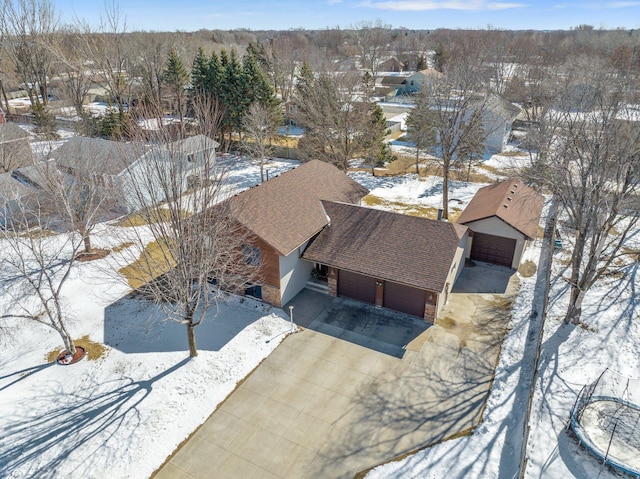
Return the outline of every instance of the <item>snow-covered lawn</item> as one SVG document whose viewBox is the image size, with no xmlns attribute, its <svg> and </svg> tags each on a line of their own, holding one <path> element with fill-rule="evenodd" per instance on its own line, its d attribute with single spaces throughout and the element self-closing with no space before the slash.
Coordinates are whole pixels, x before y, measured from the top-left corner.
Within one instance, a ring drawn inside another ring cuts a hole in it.
<svg viewBox="0 0 640 479">
<path fill-rule="evenodd" d="M 602 468 L 598 461 L 581 447 L 564 429 L 576 397 L 582 387 L 593 382 L 607 367 L 631 378 L 640 378 L 640 309 L 638 303 L 640 263 L 631 264 L 623 269 L 624 276 L 616 275 L 603 281 L 590 291 L 582 315 L 583 327 L 565 325 L 563 319 L 568 302 L 568 287 L 562 276 L 568 274 L 566 267 L 567 251 L 557 251 L 554 255 L 549 307 L 543 333 L 537 381 L 533 397 L 525 478 L 570 478 L 585 479 L 622 477 L 610 468 Z M 518 420 L 524 413 L 530 385 L 520 377 L 531 374 L 534 366 L 531 331 L 540 324 L 531 313 L 541 311 L 541 284 L 533 277 L 523 279 L 513 310 L 511 329 L 505 338 L 491 393 L 482 423 L 470 436 L 445 442 L 419 452 L 400 461 L 382 465 L 368 474 L 366 478 L 448 478 L 455 479 L 478 478 L 512 478 L 517 473 L 523 436 L 522 424 Z M 526 250 L 524 259 L 539 263 L 540 246 Z M 636 251 L 640 249 L 640 230 L 625 244 Z"/>
<path fill-rule="evenodd" d="M 71 315 L 70 328 L 75 339 L 87 335 L 93 341 L 108 346 L 100 359 L 67 366 L 47 364 L 44 356 L 62 344 L 56 333 L 37 324 L 21 323 L 0 330 L 0 463 L 0 477 L 14 478 L 79 476 L 90 478 L 147 478 L 257 364 L 275 348 L 290 329 L 284 312 L 249 299 L 236 298 L 212 313 L 196 332 L 200 355 L 188 361 L 186 330 L 181 326 L 163 320 L 161 312 L 145 300 L 129 297 L 126 285 L 107 272 L 112 255 L 100 260 L 77 264 L 64 290 L 65 304 Z M 608 367 L 630 376 L 640 376 L 640 320 L 637 303 L 638 263 L 627 268 L 623 277 L 610 278 L 590 292 L 583 316 L 586 328 L 566 326 L 561 321 L 567 301 L 566 283 L 561 279 L 565 252 L 555 253 L 549 309 L 543 338 L 539 378 L 534 395 L 526 477 L 568 478 L 616 477 L 610 470 L 601 473 L 597 462 L 562 431 L 577 392 Z M 543 283 L 534 276 L 521 279 L 521 286 L 514 304 L 511 328 L 505 340 L 482 424 L 469 436 L 449 441 L 373 470 L 367 478 L 508 478 L 517 470 L 523 433 L 521 420 L 531 384 L 522 379 L 531 376 L 535 357 L 534 329 L 539 326 Z M 399 211 L 406 205 L 439 208 L 443 184 L 439 178 L 418 179 L 414 176 L 374 177 L 364 171 L 349 175 L 387 203 L 382 207 Z M 227 168 L 232 192 L 260 184 L 259 166 L 235 155 L 221 155 L 219 161 Z M 450 186 L 451 207 L 464 208 L 481 185 L 454 181 Z M 93 239 L 97 248 L 119 247 L 112 225 L 99 225 Z M 270 178 L 298 165 L 295 161 L 277 160 L 267 163 Z M 543 253 L 539 239 L 522 258 L 538 264 Z M 629 248 L 640 248 L 640 232 L 630 239 Z M 6 310 L 8 298 L 0 296 L 0 311 Z M 44 143 L 34 147 L 44 150 Z"/>
<path fill-rule="evenodd" d="M 75 265 L 70 278 L 63 288 L 64 305 L 69 314 L 69 328 L 74 338 L 88 336 L 90 341 L 107 345 L 105 354 L 97 360 L 84 360 L 68 367 L 46 362 L 46 355 L 62 345 L 60 337 L 52 330 L 35 323 L 21 322 L 3 323 L 0 340 L 0 477 L 13 478 L 83 477 L 92 478 L 147 478 L 185 438 L 209 416 L 234 387 L 274 349 L 290 330 L 287 316 L 280 310 L 249 299 L 235 298 L 210 313 L 196 333 L 200 356 L 188 361 L 186 327 L 164 320 L 160 310 L 148 302 L 128 296 L 128 288 L 107 266 L 118 252 L 103 259 Z M 242 158 L 222 156 L 221 161 L 229 163 L 229 176 L 238 190 L 260 183 L 259 167 Z M 92 237 L 95 248 L 117 249 L 119 235 L 114 233 L 115 226 L 101 224 Z M 296 162 L 274 161 L 267 166 L 274 175 L 296 166 Z M 13 307 L 7 294 L 0 297 L 0 311 L 5 312 Z"/>
<path fill-rule="evenodd" d="M 84 360 L 68 367 L 45 362 L 45 354 L 61 345 L 60 338 L 51 330 L 25 323 L 10 329 L 2 339 L 2 360 L 0 367 L 0 476 L 7 478 L 85 477 L 90 478 L 147 478 L 184 439 L 207 418 L 215 408 L 254 367 L 274 349 L 290 328 L 283 312 L 250 300 L 235 300 L 221 307 L 217 315 L 211 314 L 197 332 L 199 356 L 189 361 L 185 327 L 164 320 L 161 312 L 146 301 L 123 297 L 127 290 L 103 271 L 105 260 L 77 264 L 64 290 L 66 305 L 73 318 L 69 326 L 75 338 L 87 335 L 92 341 L 108 345 L 104 356 L 94 361 Z"/>
</svg>

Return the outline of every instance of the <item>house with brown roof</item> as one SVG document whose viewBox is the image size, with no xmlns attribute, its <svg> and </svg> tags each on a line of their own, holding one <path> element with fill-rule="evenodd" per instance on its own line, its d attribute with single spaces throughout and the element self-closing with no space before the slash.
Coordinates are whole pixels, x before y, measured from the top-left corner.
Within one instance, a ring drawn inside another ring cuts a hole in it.
<svg viewBox="0 0 640 479">
<path fill-rule="evenodd" d="M 416 217 L 343 203 L 321 202 L 331 222 L 311 241 L 301 258 L 328 266 L 328 285 L 330 294 L 348 297 L 434 321 L 443 306 L 454 283 L 463 268 L 468 240 L 467 228 L 457 224 Z"/>
<path fill-rule="evenodd" d="M 469 204 L 458 218 L 457 222 L 468 227 L 471 231 L 471 246 L 469 250 L 469 259 L 502 265 L 514 269 L 518 268 L 526 243 L 536 237 L 543 204 L 545 198 L 516 178 L 512 178 L 479 189 Z"/>
<path fill-rule="evenodd" d="M 258 252 L 262 267 L 260 283 L 251 288 L 250 293 L 269 303 L 279 307 L 285 304 L 304 288 L 314 268 L 314 263 L 300 259 L 311 239 L 317 235 L 330 221 L 321 200 L 327 200 L 357 204 L 369 191 L 328 163 L 315 160 L 304 164 L 290 171 L 230 198 L 234 211 L 239 211 L 235 217 L 253 236 L 254 257 Z"/>
<path fill-rule="evenodd" d="M 326 280 L 326 290 L 330 295 L 347 297 L 396 310 L 434 321 L 464 264 L 468 242 L 467 228 L 461 225 L 414 217 L 358 206 L 368 190 L 330 164 L 315 160 L 304 164 L 288 172 L 237 195 L 229 200 L 235 203 L 236 218 L 255 238 L 244 253 L 253 260 L 258 257 L 262 267 L 260 281 L 248 288 L 246 292 L 280 308 L 303 289 L 313 277 Z"/>
</svg>

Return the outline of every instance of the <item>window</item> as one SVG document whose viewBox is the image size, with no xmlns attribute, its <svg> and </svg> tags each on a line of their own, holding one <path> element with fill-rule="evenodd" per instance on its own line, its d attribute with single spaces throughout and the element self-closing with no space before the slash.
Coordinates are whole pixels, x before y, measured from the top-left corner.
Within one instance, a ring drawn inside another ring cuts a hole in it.
<svg viewBox="0 0 640 479">
<path fill-rule="evenodd" d="M 261 264 L 260 253 L 260 249 L 256 246 L 245 244 L 243 247 L 243 255 L 245 263 L 249 265 L 258 266 Z"/>
</svg>

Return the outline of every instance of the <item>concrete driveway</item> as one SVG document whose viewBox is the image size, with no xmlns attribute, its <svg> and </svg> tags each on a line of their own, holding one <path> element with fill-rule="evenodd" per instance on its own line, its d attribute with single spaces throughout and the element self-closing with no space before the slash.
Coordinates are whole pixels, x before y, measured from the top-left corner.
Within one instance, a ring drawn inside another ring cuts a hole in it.
<svg viewBox="0 0 640 479">
<path fill-rule="evenodd" d="M 155 477 L 163 479 L 203 478 L 352 478 L 357 472 L 470 429 L 479 423 L 489 391 L 502 340 L 508 323 L 509 309 L 504 300 L 491 294 L 453 293 L 439 323 L 429 327 L 414 318 L 363 305 L 339 298 L 334 300 L 321 296 L 313 303 L 314 293 L 306 291 L 309 306 L 297 305 L 298 323 L 307 321 L 307 328 L 287 338 L 237 389 L 171 458 Z M 359 310 L 361 321 L 336 318 L 336 311 L 354 311 Z M 394 320 L 402 333 L 393 335 L 390 343 L 385 336 Z M 398 355 L 398 341 L 407 341 L 400 348 L 402 354 Z M 511 280 L 510 291 L 516 288 L 516 280 Z"/>
</svg>

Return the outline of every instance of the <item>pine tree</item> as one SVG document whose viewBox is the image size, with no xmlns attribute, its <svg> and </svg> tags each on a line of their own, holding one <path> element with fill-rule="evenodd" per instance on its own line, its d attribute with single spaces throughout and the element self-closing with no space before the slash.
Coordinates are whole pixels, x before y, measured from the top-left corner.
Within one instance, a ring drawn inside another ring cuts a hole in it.
<svg viewBox="0 0 640 479">
<path fill-rule="evenodd" d="M 220 87 L 224 71 L 222 66 L 221 59 L 215 52 L 212 52 L 209 60 L 206 81 L 206 86 L 205 91 L 214 98 L 220 98 Z M 223 53 L 225 53 L 223 49 Z"/>
<path fill-rule="evenodd" d="M 209 60 L 206 56 L 203 48 L 200 46 L 193 62 L 191 72 L 191 79 L 192 89 L 195 95 L 199 95 L 205 93 L 207 87 L 209 71 Z"/>
<path fill-rule="evenodd" d="M 184 104 L 185 88 L 189 83 L 189 74 L 177 53 L 176 49 L 172 48 L 169 53 L 167 58 L 166 67 L 164 73 L 164 79 L 165 83 L 173 95 L 175 100 L 175 108 L 179 115 L 182 126 L 184 114 Z"/>
<path fill-rule="evenodd" d="M 34 117 L 34 123 L 36 127 L 36 133 L 41 136 L 46 140 L 51 140 L 59 138 L 54 116 L 46 108 L 36 97 L 32 110 Z"/>
</svg>

